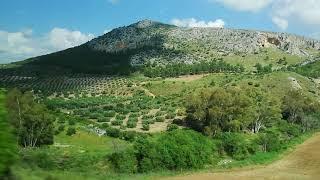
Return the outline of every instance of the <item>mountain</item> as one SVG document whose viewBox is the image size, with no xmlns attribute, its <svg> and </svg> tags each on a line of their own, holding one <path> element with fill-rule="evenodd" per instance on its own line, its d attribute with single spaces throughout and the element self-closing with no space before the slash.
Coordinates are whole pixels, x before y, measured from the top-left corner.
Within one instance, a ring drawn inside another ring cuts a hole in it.
<svg viewBox="0 0 320 180">
<path fill-rule="evenodd" d="M 287 57 L 289 64 L 300 63 L 311 59 L 320 51 L 320 42 L 309 38 L 283 33 L 217 28 L 183 28 L 152 21 L 148 20 L 144 20 L 128 26 L 115 29 L 110 32 L 92 40 L 82 45 L 62 51 L 29 59 L 15 64 L 21 68 L 17 72 L 32 72 L 37 74 L 62 72 L 77 73 L 127 74 L 134 68 L 146 64 L 162 65 L 174 63 L 185 63 L 190 64 L 196 62 L 218 58 L 224 58 L 229 63 L 244 63 L 248 62 L 251 67 L 261 59 L 271 58 L 272 62 L 265 62 L 265 64 L 274 63 L 283 57 Z"/>
</svg>

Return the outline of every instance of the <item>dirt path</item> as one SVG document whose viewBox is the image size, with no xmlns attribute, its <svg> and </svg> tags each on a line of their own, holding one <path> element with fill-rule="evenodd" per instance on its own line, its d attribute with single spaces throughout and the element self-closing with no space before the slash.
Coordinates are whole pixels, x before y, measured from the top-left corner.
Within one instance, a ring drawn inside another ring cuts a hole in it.
<svg viewBox="0 0 320 180">
<path fill-rule="evenodd" d="M 316 135 L 297 147 L 292 153 L 280 160 L 264 167 L 258 167 L 250 169 L 235 170 L 230 172 L 208 173 L 202 173 L 184 176 L 173 177 L 168 179 L 177 180 L 217 180 L 221 179 L 225 180 L 244 180 L 267 179 L 292 180 L 308 179 L 315 180 L 320 180 L 320 133 L 316 134 Z"/>
</svg>

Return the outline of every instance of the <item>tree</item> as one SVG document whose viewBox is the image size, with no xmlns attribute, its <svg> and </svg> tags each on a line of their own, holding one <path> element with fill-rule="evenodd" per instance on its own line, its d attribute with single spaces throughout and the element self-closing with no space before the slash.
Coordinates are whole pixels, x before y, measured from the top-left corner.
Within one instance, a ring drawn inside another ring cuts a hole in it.
<svg viewBox="0 0 320 180">
<path fill-rule="evenodd" d="M 42 145 L 53 144 L 53 129 L 54 131 L 53 123 L 53 119 L 49 112 L 45 106 L 34 101 L 34 95 L 30 92 L 21 93 L 19 90 L 15 89 L 8 93 L 7 97 L 6 106 L 8 110 L 9 120 L 15 129 L 15 133 L 16 133 L 19 144 L 25 147 L 33 147 Z"/>
<path fill-rule="evenodd" d="M 253 101 L 240 90 L 235 88 L 229 88 L 225 89 L 221 88 L 217 88 L 209 91 L 209 89 L 203 91 L 198 95 L 191 96 L 187 101 L 187 123 L 190 127 L 207 135 L 212 136 L 216 135 L 219 131 L 228 132 L 230 131 L 235 132 L 245 129 L 249 125 L 250 121 L 250 109 Z"/>
<path fill-rule="evenodd" d="M 283 99 L 282 113 L 285 119 L 290 123 L 304 124 L 303 123 L 304 117 L 316 112 L 318 108 L 319 110 L 319 103 L 306 96 L 303 95 L 301 91 L 294 90 L 290 90 L 287 94 Z"/>
<path fill-rule="evenodd" d="M 278 151 L 281 147 L 281 142 L 278 134 L 272 131 L 268 131 L 264 133 L 260 133 L 257 140 L 258 144 L 262 146 L 262 151 L 265 152 Z"/>
<path fill-rule="evenodd" d="M 16 144 L 14 137 L 11 131 L 12 130 L 9 123 L 8 123 L 4 106 L 4 98 L 3 93 L 0 89 L 0 179 L 6 179 L 4 178 L 10 175 L 10 167 L 13 163 L 14 162 L 17 151 Z"/>
<path fill-rule="evenodd" d="M 250 88 L 252 89 L 247 89 L 246 91 L 249 97 L 253 100 L 253 104 L 251 107 L 251 113 L 253 116 L 252 121 L 250 124 L 251 131 L 255 133 L 259 133 L 260 129 L 266 125 L 270 126 L 275 122 L 280 121 L 282 117 L 281 110 L 281 102 L 276 98 L 271 95 L 271 94 L 263 92 L 254 88 Z"/>
</svg>

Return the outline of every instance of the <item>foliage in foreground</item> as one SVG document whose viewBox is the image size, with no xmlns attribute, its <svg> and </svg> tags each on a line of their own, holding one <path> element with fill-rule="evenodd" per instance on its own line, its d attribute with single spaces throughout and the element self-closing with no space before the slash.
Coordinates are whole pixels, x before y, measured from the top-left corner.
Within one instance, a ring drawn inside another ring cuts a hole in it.
<svg viewBox="0 0 320 180">
<path fill-rule="evenodd" d="M 39 103 L 35 102 L 33 93 L 29 92 L 23 93 L 16 89 L 14 89 L 8 93 L 6 101 L 6 106 L 8 110 L 9 119 L 11 123 L 15 129 L 16 136 L 18 137 L 18 143 L 25 147 L 34 147 L 38 146 L 43 145 L 53 144 L 53 119 L 45 106 Z"/>
<path fill-rule="evenodd" d="M 0 179 L 4 178 L 9 175 L 10 171 L 10 167 L 13 163 L 14 162 L 17 149 L 16 148 L 15 141 L 8 122 L 7 121 L 6 114 L 4 106 L 4 93 L 0 88 Z"/>
</svg>

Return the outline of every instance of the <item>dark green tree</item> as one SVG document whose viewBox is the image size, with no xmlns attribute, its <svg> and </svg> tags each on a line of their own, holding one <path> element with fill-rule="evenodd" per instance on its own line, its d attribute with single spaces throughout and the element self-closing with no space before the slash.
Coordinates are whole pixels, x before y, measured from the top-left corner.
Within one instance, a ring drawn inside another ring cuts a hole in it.
<svg viewBox="0 0 320 180">
<path fill-rule="evenodd" d="M 53 122 L 53 118 L 45 106 L 41 104 L 34 101 L 34 95 L 30 92 L 21 93 L 19 90 L 15 89 L 8 93 L 6 101 L 6 106 L 8 110 L 8 114 L 9 120 L 13 126 L 15 130 L 19 144 L 25 147 L 32 147 L 50 144 L 53 144 L 53 137 L 54 131 Z"/>
</svg>

